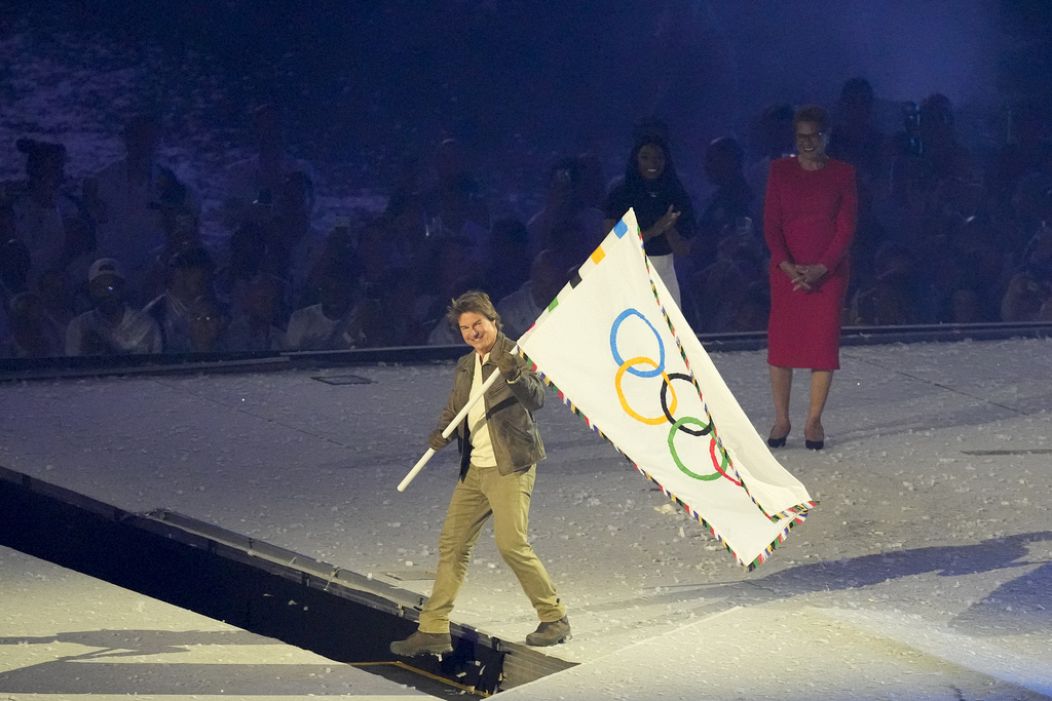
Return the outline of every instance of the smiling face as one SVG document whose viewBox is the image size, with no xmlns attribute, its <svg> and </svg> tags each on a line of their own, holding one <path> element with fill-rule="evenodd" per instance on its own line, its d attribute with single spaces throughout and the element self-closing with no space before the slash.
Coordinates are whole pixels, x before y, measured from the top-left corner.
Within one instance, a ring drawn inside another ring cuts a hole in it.
<svg viewBox="0 0 1052 701">
<path fill-rule="evenodd" d="M 637 165 L 641 177 L 645 180 L 655 180 L 661 176 L 666 166 L 666 156 L 664 150 L 659 146 L 655 144 L 646 144 L 640 148 L 637 154 Z"/>
<path fill-rule="evenodd" d="M 493 321 L 480 313 L 468 311 L 461 314 L 458 319 L 458 327 L 466 344 L 470 346 L 481 355 L 488 353 L 493 347 L 497 339 L 497 328 Z"/>
<path fill-rule="evenodd" d="M 200 352 L 208 352 L 216 350 L 217 344 L 222 333 L 225 320 L 220 309 L 214 300 L 204 297 L 197 300 L 191 307 L 189 317 L 189 333 L 191 341 L 191 350 Z"/>
<path fill-rule="evenodd" d="M 826 159 L 826 141 L 825 134 L 820 130 L 820 126 L 817 122 L 805 121 L 799 121 L 795 128 L 795 140 L 798 157 L 803 161 L 808 161 L 812 163 L 820 163 Z"/>
</svg>

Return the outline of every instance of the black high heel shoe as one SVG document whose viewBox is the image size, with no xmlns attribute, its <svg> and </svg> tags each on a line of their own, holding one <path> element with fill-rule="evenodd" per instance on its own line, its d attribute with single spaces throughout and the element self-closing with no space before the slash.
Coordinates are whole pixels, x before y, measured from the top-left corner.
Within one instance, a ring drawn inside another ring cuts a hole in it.
<svg viewBox="0 0 1052 701">
<path fill-rule="evenodd" d="M 810 450 L 822 450 L 824 447 L 824 430 L 821 438 L 814 440 L 807 438 L 806 431 L 805 429 L 805 447 Z"/>
<path fill-rule="evenodd" d="M 790 429 L 786 431 L 786 433 L 780 437 L 768 436 L 767 443 L 769 447 L 776 448 L 785 447 L 787 438 L 791 430 L 791 426 Z"/>
</svg>

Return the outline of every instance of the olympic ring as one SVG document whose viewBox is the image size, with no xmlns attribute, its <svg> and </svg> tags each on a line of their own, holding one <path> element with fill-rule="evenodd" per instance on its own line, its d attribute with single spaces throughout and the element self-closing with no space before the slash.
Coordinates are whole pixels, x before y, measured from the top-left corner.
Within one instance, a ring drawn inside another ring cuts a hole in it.
<svg viewBox="0 0 1052 701">
<path fill-rule="evenodd" d="M 698 389 L 692 377 L 686 373 L 665 373 L 665 348 L 663 340 L 654 325 L 640 312 L 633 308 L 627 308 L 618 315 L 612 324 L 610 334 L 610 347 L 618 368 L 615 377 L 615 389 L 622 408 L 628 415 L 644 424 L 656 426 L 666 421 L 672 424 L 667 440 L 671 456 L 678 469 L 693 479 L 712 481 L 723 477 L 740 487 L 743 483 L 728 473 L 728 468 L 734 472 L 729 455 L 716 435 L 714 424 L 707 408 L 702 405 L 708 422 L 692 416 L 686 416 L 677 420 L 673 415 L 678 407 L 678 400 L 672 380 L 684 380 L 690 382 L 694 389 Z M 658 343 L 660 357 L 657 361 L 644 355 L 624 360 L 617 347 L 617 335 L 622 323 L 630 316 L 637 316 L 649 327 Z M 623 380 L 626 372 L 641 378 L 650 378 L 660 376 L 663 380 L 660 391 L 661 416 L 649 417 L 643 416 L 630 407 L 623 388 Z M 693 471 L 683 463 L 675 446 L 675 437 L 681 431 L 695 437 L 709 436 L 709 454 L 714 473 L 700 474 Z M 642 371 L 635 368 L 639 365 L 649 365 L 653 370 Z M 667 399 L 670 391 L 672 396 L 671 403 Z"/>
<path fill-rule="evenodd" d="M 636 371 L 630 368 L 629 373 L 642 378 L 654 377 L 663 374 L 665 366 L 665 351 L 664 344 L 657 330 L 653 325 L 644 315 L 634 308 L 627 308 L 614 320 L 610 334 L 610 345 L 615 362 L 622 367 L 625 363 L 617 348 L 617 333 L 623 321 L 630 316 L 638 316 L 651 329 L 659 346 L 659 359 L 656 364 L 650 361 L 654 366 L 654 370 L 645 372 Z"/>
<path fill-rule="evenodd" d="M 697 430 L 687 428 L 680 422 L 679 429 L 693 436 L 703 436 L 708 434 L 712 431 L 712 426 L 711 422 L 706 424 L 697 419 L 693 419 L 690 423 L 696 423 L 702 427 Z M 667 407 L 666 402 L 666 390 L 672 386 L 669 384 L 663 384 L 661 388 L 660 395 L 661 403 L 664 414 L 669 423 L 677 424 L 676 420 L 672 415 L 674 408 Z M 669 375 L 669 378 L 691 381 L 691 377 L 683 373 L 674 373 Z"/>
<path fill-rule="evenodd" d="M 713 466 L 717 472 L 740 488 L 742 485 L 741 481 L 727 474 L 726 469 L 730 462 L 729 454 L 717 438 L 714 435 L 710 440 L 710 446 L 709 451 Z M 718 448 L 720 455 L 719 461 L 715 454 Z"/>
<path fill-rule="evenodd" d="M 646 364 L 657 367 L 657 363 L 651 359 L 641 356 L 624 361 L 620 366 L 615 377 L 615 388 L 622 407 L 627 414 L 639 421 L 648 425 L 659 425 L 665 421 L 665 415 L 652 418 L 648 418 L 639 414 L 630 407 L 624 394 L 622 386 L 623 377 L 626 371 L 631 372 L 633 365 Z M 669 411 L 674 411 L 678 406 L 678 401 L 674 389 L 672 389 L 672 406 Z M 665 382 L 664 386 L 671 388 L 671 381 L 668 375 L 662 372 L 661 375 Z"/>
<path fill-rule="evenodd" d="M 683 464 L 675 447 L 674 438 L 683 425 L 688 423 L 701 426 L 705 426 L 701 420 L 693 417 L 683 417 L 673 423 L 668 436 L 668 443 L 671 455 L 677 467 L 683 472 L 692 478 L 705 481 L 718 480 L 722 473 L 718 471 L 704 475 L 693 472 Z M 716 444 L 714 439 L 709 442 L 714 445 Z M 707 426 L 711 431 L 711 423 Z"/>
</svg>

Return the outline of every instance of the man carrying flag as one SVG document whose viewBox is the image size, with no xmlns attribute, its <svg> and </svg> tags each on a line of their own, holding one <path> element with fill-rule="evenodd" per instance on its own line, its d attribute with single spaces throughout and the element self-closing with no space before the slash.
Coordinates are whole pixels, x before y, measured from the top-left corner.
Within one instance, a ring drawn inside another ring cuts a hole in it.
<svg viewBox="0 0 1052 701">
<path fill-rule="evenodd" d="M 522 358 L 512 353 L 515 344 L 502 333 L 500 317 L 486 293 L 472 290 L 455 299 L 447 310 L 447 320 L 459 329 L 466 344 L 474 350 L 458 359 L 450 398 L 438 421 L 438 428 L 428 437 L 431 448 L 438 451 L 450 441 L 442 432 L 495 370 L 500 374 L 455 430 L 461 453 L 460 478 L 454 490 L 439 541 L 439 560 L 433 590 L 420 615 L 418 630 L 405 639 L 391 644 L 391 651 L 403 657 L 451 652 L 452 648 L 448 619 L 467 570 L 471 551 L 486 520 L 493 514 L 495 540 L 501 555 L 517 577 L 541 620 L 537 630 L 525 637 L 528 645 L 541 646 L 558 644 L 571 637 L 566 608 L 527 538 L 529 510 L 537 463 L 545 457 L 543 444 L 531 413 L 544 405 L 545 386 L 536 374 L 529 369 Z"/>
</svg>

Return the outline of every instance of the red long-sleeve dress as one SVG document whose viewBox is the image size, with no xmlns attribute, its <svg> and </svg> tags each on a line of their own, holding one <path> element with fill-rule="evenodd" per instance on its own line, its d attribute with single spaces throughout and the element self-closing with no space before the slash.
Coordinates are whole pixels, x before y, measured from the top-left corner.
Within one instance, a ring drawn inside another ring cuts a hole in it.
<svg viewBox="0 0 1052 701">
<path fill-rule="evenodd" d="M 772 162 L 767 185 L 764 210 L 764 235 L 771 255 L 770 266 L 771 307 L 768 330 L 768 363 L 780 367 L 832 370 L 839 368 L 840 316 L 849 276 L 849 250 L 854 235 L 857 211 L 857 196 L 854 167 L 831 158 L 820 170 L 804 170 L 794 156 Z M 789 277 L 777 267 L 784 261 L 800 264 L 823 264 L 829 272 L 809 291 L 794 291 Z"/>
</svg>

